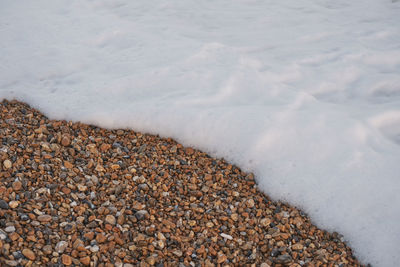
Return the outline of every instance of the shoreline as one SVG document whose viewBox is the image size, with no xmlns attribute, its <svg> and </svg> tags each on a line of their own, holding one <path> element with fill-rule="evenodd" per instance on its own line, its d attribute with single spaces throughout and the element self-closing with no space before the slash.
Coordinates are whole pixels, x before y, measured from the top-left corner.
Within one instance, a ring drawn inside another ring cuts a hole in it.
<svg viewBox="0 0 400 267">
<path fill-rule="evenodd" d="M 287 204 L 272 200 L 258 189 L 252 174 L 246 173 L 222 159 L 213 158 L 198 150 L 180 145 L 172 139 L 139 133 L 132 130 L 109 130 L 81 123 L 49 120 L 38 111 L 21 102 L 3 100 L 0 104 L 0 136 L 2 140 L 0 155 L 0 218 L 0 234 L 5 237 L 0 242 L 0 262 L 9 266 L 28 265 L 34 266 L 63 264 L 67 266 L 82 265 L 93 266 L 192 266 L 260 266 L 361 266 L 339 234 L 326 232 L 314 226 L 303 212 Z"/>
</svg>

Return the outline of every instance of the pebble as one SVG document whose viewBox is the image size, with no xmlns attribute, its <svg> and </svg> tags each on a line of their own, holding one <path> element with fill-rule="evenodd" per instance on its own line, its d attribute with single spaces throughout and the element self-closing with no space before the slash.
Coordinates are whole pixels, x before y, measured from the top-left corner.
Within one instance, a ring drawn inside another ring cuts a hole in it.
<svg viewBox="0 0 400 267">
<path fill-rule="evenodd" d="M 11 161 L 7 159 L 8 160 L 4 160 L 3 163 L 3 165 L 5 169 L 9 169 L 12 168 L 12 162 Z"/>
<path fill-rule="evenodd" d="M 247 200 L 247 204 L 246 202 L 248 208 L 253 208 L 255 205 L 255 203 L 253 199 L 251 198 Z"/>
<path fill-rule="evenodd" d="M 116 224 L 116 218 L 112 215 L 107 215 L 105 219 L 105 222 L 109 224 L 114 225 Z"/>
<path fill-rule="evenodd" d="M 2 199 L 0 199 L 0 208 L 3 209 L 9 209 L 9 206 L 7 202 Z"/>
<path fill-rule="evenodd" d="M 90 247 L 90 251 L 93 253 L 95 253 L 99 251 L 99 246 L 95 245 Z"/>
<path fill-rule="evenodd" d="M 84 192 L 87 190 L 87 186 L 79 184 L 77 186 L 79 191 Z"/>
<path fill-rule="evenodd" d="M 152 256 L 151 256 L 147 258 L 146 261 L 150 266 L 151 266 L 155 265 L 156 261 L 156 258 Z"/>
<path fill-rule="evenodd" d="M 22 254 L 27 258 L 30 260 L 34 261 L 36 258 L 36 257 L 35 253 L 31 250 L 27 248 L 26 248 L 22 250 Z"/>
<path fill-rule="evenodd" d="M 12 187 L 14 191 L 20 191 L 22 188 L 22 183 L 19 181 L 15 181 L 14 183 L 13 181 Z"/>
<path fill-rule="evenodd" d="M 9 203 L 9 207 L 13 209 L 17 208 L 19 204 L 19 202 L 17 201 L 10 201 Z"/>
<path fill-rule="evenodd" d="M 226 254 L 225 256 L 223 253 L 220 253 L 218 256 L 217 263 L 221 264 L 227 260 Z"/>
<path fill-rule="evenodd" d="M 46 223 L 51 221 L 52 219 L 53 218 L 49 215 L 40 215 L 36 218 L 41 222 L 42 222 Z"/>
<path fill-rule="evenodd" d="M 260 224 L 265 227 L 269 227 L 271 222 L 271 219 L 267 218 L 264 218 L 260 220 Z"/>
<path fill-rule="evenodd" d="M 7 234 L 2 230 L 0 228 L 0 240 L 5 240 L 7 238 Z"/>
<path fill-rule="evenodd" d="M 292 249 L 295 250 L 302 250 L 303 249 L 303 245 L 299 243 L 295 243 L 297 244 L 292 245 Z"/>
<path fill-rule="evenodd" d="M 65 145 L 65 147 L 70 145 L 71 143 L 69 136 L 65 135 L 62 137 L 61 143 L 64 147 Z"/>
<path fill-rule="evenodd" d="M 174 252 L 173 250 L 173 254 L 178 257 L 181 257 L 183 254 L 183 252 L 179 250 L 175 250 Z"/>
<path fill-rule="evenodd" d="M 219 234 L 224 238 L 229 239 L 227 240 L 231 240 L 234 238 L 232 236 L 224 233 Z"/>
<path fill-rule="evenodd" d="M 62 261 L 63 264 L 67 266 L 70 266 L 72 263 L 72 259 L 69 255 L 65 254 L 64 253 L 61 257 Z"/>
<path fill-rule="evenodd" d="M 141 220 L 145 218 L 145 216 L 149 213 L 145 210 L 140 210 L 135 213 L 135 217 L 139 220 Z"/>
<path fill-rule="evenodd" d="M 4 229 L 6 231 L 4 232 L 11 233 L 16 231 L 14 230 L 16 230 L 14 226 L 9 226 Z"/>
<path fill-rule="evenodd" d="M 63 253 L 68 246 L 68 243 L 65 241 L 60 241 L 56 244 L 55 249 L 55 251 L 58 253 Z"/>
<path fill-rule="evenodd" d="M 89 256 L 84 256 L 86 257 L 81 257 L 80 259 L 80 263 L 81 263 L 86 266 L 90 265 L 91 260 Z"/>
<path fill-rule="evenodd" d="M 283 255 L 279 255 L 276 259 L 276 262 L 279 263 L 281 263 L 286 264 L 291 262 L 292 260 L 291 256 L 287 254 Z"/>
<path fill-rule="evenodd" d="M 52 253 L 52 249 L 53 250 L 51 245 L 45 245 L 42 249 L 42 250 L 44 254 L 49 255 Z"/>
<path fill-rule="evenodd" d="M 18 266 L 18 262 L 13 260 L 4 260 L 4 263 L 8 266 L 13 266 L 11 267 L 15 266 Z"/>
</svg>

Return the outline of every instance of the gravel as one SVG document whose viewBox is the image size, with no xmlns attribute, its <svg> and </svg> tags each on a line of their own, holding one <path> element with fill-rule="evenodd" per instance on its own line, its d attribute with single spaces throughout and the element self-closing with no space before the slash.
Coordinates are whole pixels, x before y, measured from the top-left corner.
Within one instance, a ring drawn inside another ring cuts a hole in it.
<svg viewBox="0 0 400 267">
<path fill-rule="evenodd" d="M 285 203 L 274 201 L 258 190 L 254 176 L 222 159 L 213 158 L 205 153 L 189 147 L 184 147 L 173 140 L 128 130 L 109 130 L 80 123 L 50 120 L 24 103 L 3 100 L 0 105 L 0 266 L 231 266 L 361 266 L 340 234 L 327 232 L 314 226 L 306 215 L 298 209 Z"/>
</svg>

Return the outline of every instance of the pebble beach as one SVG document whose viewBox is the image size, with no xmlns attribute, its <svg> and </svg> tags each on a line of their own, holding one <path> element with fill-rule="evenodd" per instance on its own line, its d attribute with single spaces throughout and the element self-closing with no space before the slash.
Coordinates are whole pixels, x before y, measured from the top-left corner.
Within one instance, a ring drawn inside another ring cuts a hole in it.
<svg viewBox="0 0 400 267">
<path fill-rule="evenodd" d="M 314 226 L 307 215 L 297 208 L 281 202 L 272 200 L 257 188 L 256 177 L 227 162 L 223 159 L 213 158 L 201 151 L 182 145 L 171 139 L 123 129 L 110 130 L 76 122 L 50 120 L 36 110 L 21 102 L 4 100 L 0 104 L 0 222 L 0 266 L 117 266 L 121 267 L 138 266 L 277 266 L 362 266 L 354 256 L 344 237 L 335 232 L 331 233 Z"/>
</svg>

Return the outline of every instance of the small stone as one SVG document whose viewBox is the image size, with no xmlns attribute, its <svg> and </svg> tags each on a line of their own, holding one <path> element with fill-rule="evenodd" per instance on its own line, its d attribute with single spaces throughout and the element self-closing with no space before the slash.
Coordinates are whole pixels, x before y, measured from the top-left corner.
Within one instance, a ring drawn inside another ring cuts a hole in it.
<svg viewBox="0 0 400 267">
<path fill-rule="evenodd" d="M 7 234 L 2 230 L 0 230 L 0 241 L 3 240 L 5 240 L 7 238 Z"/>
<path fill-rule="evenodd" d="M 22 187 L 22 183 L 20 181 L 17 181 L 13 182 L 12 186 L 14 191 L 19 191 Z"/>
<path fill-rule="evenodd" d="M 187 149 L 186 147 L 186 152 L 188 155 L 192 155 L 194 153 L 194 149 L 190 147 L 188 147 Z"/>
<path fill-rule="evenodd" d="M 91 260 L 89 256 L 84 257 L 80 258 L 80 262 L 84 265 L 90 265 L 90 262 Z"/>
<path fill-rule="evenodd" d="M 65 145 L 65 147 L 70 145 L 71 143 L 69 136 L 65 135 L 62 137 L 61 143 L 64 147 Z"/>
<path fill-rule="evenodd" d="M 94 232 L 87 232 L 89 233 L 85 233 L 84 236 L 86 239 L 90 241 L 93 240 L 94 236 Z"/>
<path fill-rule="evenodd" d="M 158 247 L 162 249 L 165 247 L 165 244 L 163 240 L 158 240 L 157 243 Z"/>
<path fill-rule="evenodd" d="M 11 161 L 7 159 L 8 160 L 4 160 L 3 164 L 5 169 L 10 169 L 12 166 L 12 162 Z"/>
<path fill-rule="evenodd" d="M 239 216 L 238 215 L 237 213 L 233 213 L 232 215 L 231 213 L 231 219 L 234 221 L 238 221 Z"/>
<path fill-rule="evenodd" d="M 3 209 L 9 209 L 9 206 L 7 202 L 2 199 L 0 199 L 0 208 Z"/>
<path fill-rule="evenodd" d="M 135 213 L 135 218 L 136 216 L 137 220 L 141 220 L 145 218 L 145 216 L 149 213 L 145 210 L 140 210 Z"/>
<path fill-rule="evenodd" d="M 36 256 L 32 250 L 26 248 L 22 250 L 22 254 L 27 258 L 30 260 L 34 261 L 36 258 Z"/>
<path fill-rule="evenodd" d="M 234 238 L 232 236 L 224 233 L 219 234 L 224 238 L 229 239 L 227 240 L 231 240 Z"/>
<path fill-rule="evenodd" d="M 48 255 L 52 254 L 52 246 L 50 245 L 45 245 L 42 249 L 42 250 L 44 254 Z"/>
<path fill-rule="evenodd" d="M 10 266 L 15 267 L 13 266 L 18 266 L 18 262 L 13 260 L 4 260 L 4 264 L 5 262 L 6 266 Z"/>
<path fill-rule="evenodd" d="M 299 243 L 295 243 L 297 244 L 292 245 L 292 249 L 295 250 L 302 250 L 303 249 L 303 245 Z"/>
<path fill-rule="evenodd" d="M 64 161 L 64 166 L 69 169 L 72 169 L 73 168 L 73 164 L 68 161 Z"/>
<path fill-rule="evenodd" d="M 264 262 L 265 263 L 261 263 L 260 267 L 270 267 L 270 265 Z"/>
<path fill-rule="evenodd" d="M 9 203 L 9 207 L 13 209 L 17 207 L 18 207 L 19 203 L 18 201 L 10 201 Z"/>
<path fill-rule="evenodd" d="M 112 164 L 111 167 L 112 170 L 116 170 L 120 169 L 120 165 L 116 164 Z"/>
<path fill-rule="evenodd" d="M 68 246 L 68 243 L 65 241 L 59 241 L 56 246 L 55 248 L 55 252 L 56 251 L 61 254 L 62 253 L 63 253 Z"/>
<path fill-rule="evenodd" d="M 68 187 L 64 187 L 60 190 L 65 194 L 67 194 L 67 195 L 71 193 L 71 189 L 68 188 Z"/>
<path fill-rule="evenodd" d="M 155 265 L 156 261 L 156 258 L 152 256 L 151 256 L 147 258 L 146 261 L 148 264 L 152 266 Z"/>
<path fill-rule="evenodd" d="M 276 262 L 279 263 L 281 263 L 286 264 L 291 262 L 292 260 L 291 256 L 287 254 L 283 255 L 279 255 L 276 259 Z"/>
<path fill-rule="evenodd" d="M 105 152 L 111 148 L 111 145 L 109 144 L 104 143 L 100 146 L 100 150 L 103 152 Z"/>
<path fill-rule="evenodd" d="M 260 220 L 260 224 L 264 227 L 269 227 L 271 222 L 271 220 L 267 218 L 264 218 Z"/>
<path fill-rule="evenodd" d="M 5 228 L 5 232 L 10 233 L 15 232 L 15 230 L 16 230 L 14 226 L 9 226 Z"/>
<path fill-rule="evenodd" d="M 64 253 L 61 257 L 62 261 L 63 264 L 67 266 L 71 265 L 72 263 L 72 259 L 69 255 L 65 254 Z"/>
<path fill-rule="evenodd" d="M 277 249 L 276 248 L 272 249 L 272 250 L 270 254 L 272 257 L 277 257 L 280 253 L 281 252 Z"/>
<path fill-rule="evenodd" d="M 94 169 L 99 172 L 104 172 L 105 171 L 104 167 L 100 164 L 97 164 L 96 168 Z"/>
<path fill-rule="evenodd" d="M 146 207 L 145 206 L 145 205 L 142 204 L 138 202 L 134 202 L 132 205 L 132 208 L 135 210 L 141 210 Z"/>
<path fill-rule="evenodd" d="M 13 241 L 15 241 L 20 237 L 18 233 L 14 232 L 13 232 L 9 234 L 9 238 Z"/>
<path fill-rule="evenodd" d="M 253 208 L 255 205 L 255 203 L 253 199 L 251 198 L 247 200 L 246 204 L 248 208 Z"/>
<path fill-rule="evenodd" d="M 178 257 L 181 257 L 183 254 L 184 253 L 180 250 L 174 250 L 173 253 L 175 255 Z"/>
<path fill-rule="evenodd" d="M 79 191 L 84 192 L 87 190 L 87 186 L 79 184 L 77 186 Z"/>
<path fill-rule="evenodd" d="M 218 258 L 217 260 L 218 264 L 221 264 L 227 260 L 227 256 L 225 254 L 221 253 L 218 254 Z"/>
<path fill-rule="evenodd" d="M 93 253 L 95 253 L 99 251 L 99 246 L 95 245 L 93 246 L 92 246 L 88 249 Z"/>
<path fill-rule="evenodd" d="M 112 215 L 107 215 L 105 219 L 105 222 L 109 224 L 114 225 L 116 224 L 116 218 Z"/>
<path fill-rule="evenodd" d="M 106 239 L 107 239 L 105 235 L 101 233 L 98 233 L 96 236 L 96 240 L 98 243 L 102 243 L 106 241 Z"/>
<path fill-rule="evenodd" d="M 206 259 L 205 264 L 206 267 L 215 267 L 215 263 L 214 265 L 209 259 Z"/>
<path fill-rule="evenodd" d="M 37 218 L 40 222 L 45 223 L 50 222 L 52 219 L 53 218 L 49 215 L 39 215 Z"/>
<path fill-rule="evenodd" d="M 207 222 L 206 225 L 208 228 L 211 228 L 215 225 L 211 222 Z"/>
</svg>

